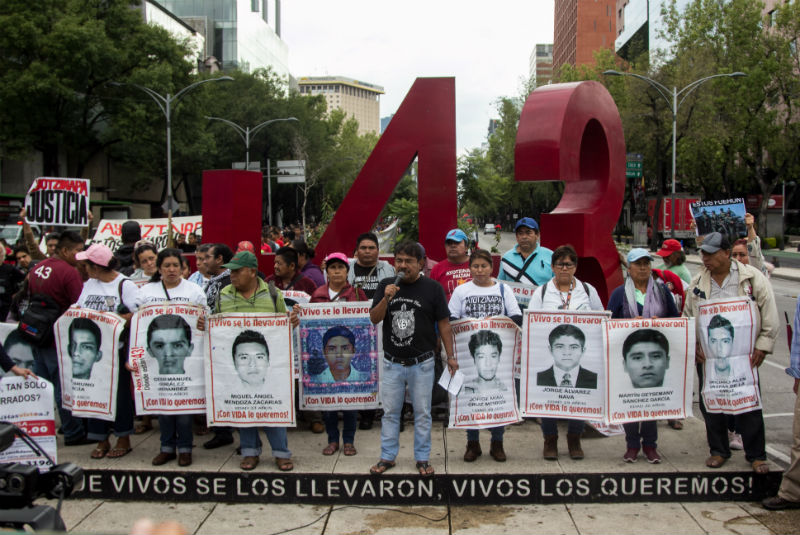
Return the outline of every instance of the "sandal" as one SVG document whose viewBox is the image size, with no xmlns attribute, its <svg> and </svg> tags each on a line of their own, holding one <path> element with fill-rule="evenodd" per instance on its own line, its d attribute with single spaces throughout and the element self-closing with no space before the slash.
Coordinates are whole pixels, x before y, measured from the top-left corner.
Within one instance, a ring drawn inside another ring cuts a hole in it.
<svg viewBox="0 0 800 535">
<path fill-rule="evenodd" d="M 769 465 L 767 461 L 761 460 L 754 460 L 751 464 L 753 471 L 758 474 L 765 474 L 769 473 L 770 469 Z"/>
<path fill-rule="evenodd" d="M 343 454 L 346 456 L 353 456 L 357 454 L 357 451 L 353 444 L 349 443 L 345 443 L 343 446 Z"/>
<path fill-rule="evenodd" d="M 670 427 L 675 430 L 682 430 L 683 428 L 683 421 L 681 420 L 668 420 L 668 422 L 667 422 L 669 426 Z"/>
<path fill-rule="evenodd" d="M 90 457 L 93 459 L 101 459 L 107 456 L 110 450 L 110 446 L 103 446 L 99 445 L 91 452 Z"/>
<path fill-rule="evenodd" d="M 330 456 L 332 455 L 339 450 L 339 443 L 337 442 L 331 442 L 322 450 L 322 454 L 326 456 Z"/>
<path fill-rule="evenodd" d="M 393 461 L 386 461 L 382 459 L 378 463 L 370 468 L 370 473 L 374 475 L 380 475 L 394 467 L 396 463 Z"/>
<path fill-rule="evenodd" d="M 728 459 L 718 455 L 712 455 L 707 458 L 705 463 L 707 467 L 716 469 L 722 467 Z"/>
<path fill-rule="evenodd" d="M 126 448 L 115 446 L 115 447 L 107 451 L 107 458 L 120 458 L 126 455 L 132 451 L 131 447 Z"/>
<path fill-rule="evenodd" d="M 285 472 L 291 471 L 294 467 L 292 459 L 282 458 L 275 458 L 276 465 L 279 470 Z"/>
<path fill-rule="evenodd" d="M 426 477 L 433 476 L 435 472 L 433 467 L 429 463 L 428 461 L 416 461 L 416 467 L 420 475 Z"/>
<path fill-rule="evenodd" d="M 248 471 L 252 470 L 258 466 L 260 460 L 258 456 L 245 456 L 240 463 L 240 468 L 243 470 Z"/>
</svg>

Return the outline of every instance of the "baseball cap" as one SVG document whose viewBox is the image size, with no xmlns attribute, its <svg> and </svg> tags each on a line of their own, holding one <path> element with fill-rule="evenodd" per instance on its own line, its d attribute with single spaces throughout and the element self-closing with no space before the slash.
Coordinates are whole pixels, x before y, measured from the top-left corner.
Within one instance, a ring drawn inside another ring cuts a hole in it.
<svg viewBox="0 0 800 535">
<path fill-rule="evenodd" d="M 248 241 L 241 241 L 237 244 L 237 248 L 236 252 L 245 251 L 255 252 L 255 248 L 252 242 Z"/>
<path fill-rule="evenodd" d="M 257 258 L 252 252 L 245 250 L 236 253 L 229 263 L 224 264 L 222 267 L 233 270 L 239 269 L 244 267 L 258 269 Z"/>
<path fill-rule="evenodd" d="M 87 250 L 79 252 L 75 255 L 76 260 L 88 260 L 97 265 L 108 267 L 109 264 L 113 256 L 113 253 L 110 248 L 102 244 L 92 244 Z"/>
<path fill-rule="evenodd" d="M 643 258 L 647 258 L 647 259 L 652 261 L 649 251 L 643 248 L 633 248 L 628 252 L 627 259 L 628 263 L 632 263 Z"/>
<path fill-rule="evenodd" d="M 451 230 L 447 233 L 445 241 L 452 241 L 459 242 L 464 241 L 464 242 L 468 241 L 467 235 L 460 229 L 456 228 Z"/>
<path fill-rule="evenodd" d="M 520 228 L 524 226 L 535 230 L 539 230 L 539 226 L 537 222 L 533 218 L 527 217 L 523 217 L 517 221 L 514 228 L 515 232 Z"/>
<path fill-rule="evenodd" d="M 340 252 L 331 253 L 324 258 L 324 262 L 326 267 L 334 263 L 338 262 L 342 263 L 349 268 L 349 264 L 348 259 L 346 255 Z"/>
<path fill-rule="evenodd" d="M 666 257 L 670 256 L 674 252 L 681 251 L 682 249 L 680 242 L 674 239 L 669 239 L 664 241 L 660 250 L 655 253 L 662 257 Z"/>
<path fill-rule="evenodd" d="M 705 236 L 702 245 L 700 246 L 700 250 L 712 254 L 722 249 L 726 250 L 731 248 L 730 242 L 727 236 L 716 231 Z"/>
</svg>

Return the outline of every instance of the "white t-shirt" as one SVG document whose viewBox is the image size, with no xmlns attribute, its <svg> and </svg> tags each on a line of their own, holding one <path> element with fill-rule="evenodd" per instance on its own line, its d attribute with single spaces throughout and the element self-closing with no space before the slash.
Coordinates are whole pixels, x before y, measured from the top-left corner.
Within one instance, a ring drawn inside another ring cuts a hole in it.
<svg viewBox="0 0 800 535">
<path fill-rule="evenodd" d="M 117 308 L 120 303 L 120 282 L 122 279 L 122 301 L 133 313 L 138 307 L 138 298 L 139 290 L 136 285 L 122 274 L 119 274 L 112 282 L 101 282 L 100 280 L 92 278 L 85 282 L 80 296 L 76 304 L 81 307 L 88 308 L 99 311 L 112 312 L 116 312 Z"/>
<path fill-rule="evenodd" d="M 559 310 L 567 299 L 569 292 L 562 292 L 558 290 L 552 278 L 546 285 L 539 288 L 534 292 L 528 307 L 529 310 Z M 596 290 L 592 285 L 585 283 L 589 290 L 588 295 L 584 287 L 584 283 L 575 278 L 575 287 L 573 287 L 567 310 L 593 310 L 598 311 L 605 310 Z M 543 300 L 542 295 L 543 287 L 545 295 Z"/>
<path fill-rule="evenodd" d="M 199 285 L 182 278 L 180 284 L 174 288 L 167 289 L 170 301 L 175 302 L 206 306 L 207 302 L 206 296 Z M 154 282 L 147 284 L 140 288 L 138 306 L 140 306 L 167 301 L 168 299 L 161 282 Z"/>
<path fill-rule="evenodd" d="M 457 286 L 454 290 L 448 305 L 451 317 L 460 318 L 471 318 L 480 319 L 492 316 L 516 316 L 522 314 L 511 288 L 505 285 L 501 291 L 501 282 L 495 281 L 493 285 L 486 287 L 476 285 L 472 280 Z"/>
</svg>

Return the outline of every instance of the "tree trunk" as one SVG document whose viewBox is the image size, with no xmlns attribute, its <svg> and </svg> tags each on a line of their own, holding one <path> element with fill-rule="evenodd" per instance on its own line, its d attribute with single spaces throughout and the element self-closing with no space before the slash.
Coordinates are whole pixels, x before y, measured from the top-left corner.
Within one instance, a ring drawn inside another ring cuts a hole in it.
<svg viewBox="0 0 800 535">
<path fill-rule="evenodd" d="M 58 145 L 50 144 L 45 146 L 42 151 L 43 167 L 43 172 L 44 176 L 57 177 L 59 176 L 59 157 L 58 155 L 59 149 Z"/>
</svg>

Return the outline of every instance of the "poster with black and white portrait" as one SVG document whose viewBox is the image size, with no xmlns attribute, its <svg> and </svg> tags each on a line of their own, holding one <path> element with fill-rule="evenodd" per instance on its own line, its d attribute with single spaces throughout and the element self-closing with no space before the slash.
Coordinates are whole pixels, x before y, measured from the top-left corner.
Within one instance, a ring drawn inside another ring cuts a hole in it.
<svg viewBox="0 0 800 535">
<path fill-rule="evenodd" d="M 25 431 L 35 443 L 49 455 L 53 462 L 57 463 L 57 451 L 54 403 L 54 389 L 52 383 L 43 379 L 26 378 L 16 376 L 0 379 L 0 421 L 13 424 Z M 19 463 L 37 466 L 40 472 L 47 472 L 54 466 L 51 462 L 31 449 L 29 445 L 17 436 L 9 447 L 0 452 L 0 463 Z"/>
<path fill-rule="evenodd" d="M 59 370 L 62 389 L 62 401 L 64 408 L 70 410 L 74 416 L 114 421 L 116 413 L 116 400 L 120 362 L 118 356 L 120 336 L 124 327 L 124 320 L 115 313 L 98 311 L 90 309 L 73 307 L 67 310 L 55 324 L 54 331 L 59 362 Z"/>
<path fill-rule="evenodd" d="M 34 369 L 34 363 L 33 348 L 29 342 L 24 338 L 18 328 L 17 323 L 0 323 L 0 340 L 6 352 L 12 360 L 15 365 L 32 370 Z M 3 375 L 9 377 L 15 377 L 15 374 L 10 370 Z"/>
<path fill-rule="evenodd" d="M 694 374 L 695 318 L 659 318 L 655 319 L 617 319 L 604 321 L 603 334 L 604 338 L 606 379 L 606 409 L 607 421 L 613 425 L 644 420 L 683 419 L 693 415 L 691 410 Z"/>
<path fill-rule="evenodd" d="M 553 417 L 584 420 L 591 419 L 602 419 L 604 415 L 604 383 L 602 322 L 610 316 L 609 312 L 595 311 L 555 311 L 525 311 L 523 326 L 523 338 L 522 369 L 520 389 L 522 400 L 520 405 L 524 416 L 535 417 Z"/>
<path fill-rule="evenodd" d="M 380 327 L 371 323 L 369 316 L 370 302 L 336 302 L 311 304 L 302 307 L 300 314 L 300 348 L 301 376 L 300 389 L 301 409 L 316 410 L 334 410 L 375 409 L 380 407 L 378 392 L 380 366 L 379 358 L 382 354 Z"/>
<path fill-rule="evenodd" d="M 222 425 L 236 427 L 267 426 L 287 427 L 296 425 L 292 360 L 292 329 L 287 315 L 271 313 L 223 313 L 208 317 L 205 358 L 206 394 L 208 401 L 206 413 L 209 425 Z"/>
<path fill-rule="evenodd" d="M 704 366 L 704 381 L 702 387 L 702 395 L 707 412 L 735 414 L 761 409 L 761 401 L 758 383 L 758 370 L 750 364 L 757 336 L 760 329 L 759 315 L 755 303 L 746 297 L 728 299 L 710 300 L 699 305 L 697 319 L 697 335 L 706 358 Z"/>
<path fill-rule="evenodd" d="M 133 369 L 134 393 L 137 414 L 201 414 L 206 411 L 205 380 L 203 364 L 204 333 L 196 328 L 198 319 L 206 313 L 203 306 L 164 302 L 140 307 L 131 320 L 130 355 L 129 360 Z"/>
<path fill-rule="evenodd" d="M 454 339 L 454 351 L 460 370 L 464 375 L 464 382 L 458 394 L 450 397 L 450 415 L 449 428 L 478 429 L 508 425 L 520 421 L 513 375 L 515 358 L 520 341 L 520 330 L 513 321 L 505 317 L 490 317 L 483 319 L 463 319 L 450 323 Z"/>
</svg>

